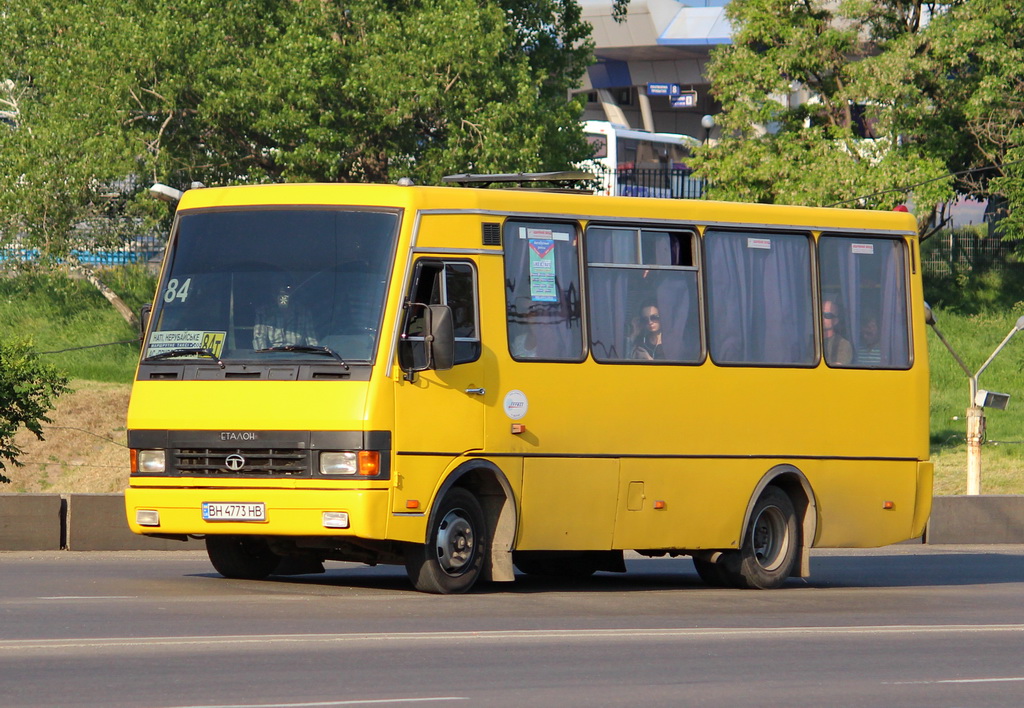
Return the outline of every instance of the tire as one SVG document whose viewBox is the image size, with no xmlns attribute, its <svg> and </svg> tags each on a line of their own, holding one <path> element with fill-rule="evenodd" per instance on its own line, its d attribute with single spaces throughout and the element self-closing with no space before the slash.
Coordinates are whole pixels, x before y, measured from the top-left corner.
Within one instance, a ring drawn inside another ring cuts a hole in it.
<svg viewBox="0 0 1024 708">
<path fill-rule="evenodd" d="M 434 512 L 427 545 L 410 544 L 406 551 L 406 568 L 409 579 L 418 591 L 437 594 L 457 594 L 470 590 L 480 577 L 489 546 L 488 530 L 485 524 L 482 508 L 476 497 L 465 489 L 455 488 L 448 492 Z"/>
<path fill-rule="evenodd" d="M 265 578 L 270 575 L 281 561 L 281 557 L 273 553 L 264 539 L 251 536 L 210 535 L 206 537 L 207 553 L 214 568 L 226 578 L 256 580 Z"/>
<path fill-rule="evenodd" d="M 731 587 L 733 584 L 723 562 L 714 562 L 697 558 L 692 558 L 693 562 L 698 575 L 704 583 L 711 587 L 718 588 Z"/>
<path fill-rule="evenodd" d="M 732 585 L 739 588 L 758 589 L 772 589 L 780 586 L 792 575 L 799 553 L 800 539 L 795 510 L 790 498 L 779 487 L 769 486 L 764 491 L 752 510 L 750 522 L 745 532 L 742 546 L 738 552 L 728 554 L 721 560 Z"/>
</svg>

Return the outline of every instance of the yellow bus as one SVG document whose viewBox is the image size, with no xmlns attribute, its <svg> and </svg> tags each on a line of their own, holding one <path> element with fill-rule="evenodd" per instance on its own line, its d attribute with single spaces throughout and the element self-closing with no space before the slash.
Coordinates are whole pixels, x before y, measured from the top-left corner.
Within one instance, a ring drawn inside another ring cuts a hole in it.
<svg viewBox="0 0 1024 708">
<path fill-rule="evenodd" d="M 128 413 L 131 473 L 125 511 L 133 532 L 164 538 L 204 537 L 213 568 L 226 577 L 257 579 L 276 574 L 322 572 L 324 560 L 404 564 L 415 588 L 433 593 L 463 593 L 480 580 L 513 581 L 515 568 L 529 574 L 586 576 L 598 570 L 623 571 L 625 550 L 653 556 L 691 555 L 700 577 L 712 585 L 768 589 L 809 574 L 809 548 L 876 547 L 920 536 L 930 512 L 932 467 L 928 460 L 928 370 L 916 224 L 910 214 L 490 188 L 328 184 L 289 184 L 187 190 L 180 202 L 146 332 Z"/>
</svg>

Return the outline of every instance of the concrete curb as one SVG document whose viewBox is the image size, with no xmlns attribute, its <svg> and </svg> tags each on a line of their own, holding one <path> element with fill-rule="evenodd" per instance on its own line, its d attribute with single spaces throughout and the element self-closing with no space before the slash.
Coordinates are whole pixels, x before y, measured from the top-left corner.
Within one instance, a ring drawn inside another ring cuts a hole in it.
<svg viewBox="0 0 1024 708">
<path fill-rule="evenodd" d="M 0 550 L 59 550 L 63 547 L 66 512 L 66 502 L 61 496 L 49 494 L 0 494 Z"/>
<path fill-rule="evenodd" d="M 202 550 L 205 546 L 202 541 L 191 539 L 185 542 L 139 536 L 129 530 L 125 515 L 123 494 L 0 494 L 0 551 L 65 550 L 82 551 L 156 550 Z M 1024 495 L 1002 496 L 940 496 L 933 499 L 932 513 L 924 538 L 928 544 L 1024 544 Z"/>
<path fill-rule="evenodd" d="M 124 498 L 123 494 L 73 494 L 67 496 L 67 527 L 66 548 L 73 551 L 122 550 L 204 550 L 206 545 L 201 541 L 192 539 L 184 542 L 176 540 L 152 538 L 138 535 L 130 531 L 126 519 Z"/>
<path fill-rule="evenodd" d="M 1024 544 L 1024 495 L 980 495 L 976 496 L 934 496 L 932 511 L 924 541 L 930 544 Z"/>
</svg>

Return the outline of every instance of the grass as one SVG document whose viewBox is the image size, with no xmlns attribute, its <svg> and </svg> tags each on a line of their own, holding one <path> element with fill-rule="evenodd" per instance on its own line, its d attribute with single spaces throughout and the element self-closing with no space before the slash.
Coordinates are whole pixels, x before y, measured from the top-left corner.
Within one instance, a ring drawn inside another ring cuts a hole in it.
<svg viewBox="0 0 1024 708">
<path fill-rule="evenodd" d="M 84 280 L 69 278 L 63 274 L 46 272 L 0 277 L 0 337 L 30 336 L 37 352 L 61 352 L 42 354 L 43 360 L 66 372 L 71 378 L 105 382 L 129 382 L 132 377 L 139 357 L 138 332 L 121 317 L 94 286 Z M 151 301 L 156 279 L 142 266 L 107 268 L 100 273 L 100 278 L 136 312 L 143 303 Z M 110 344 L 128 340 L 127 344 Z"/>
<path fill-rule="evenodd" d="M 27 451 L 22 460 L 27 467 L 9 470 L 13 484 L 2 487 L 0 491 L 100 492 L 122 489 L 125 475 L 124 424 L 129 389 L 139 352 L 136 342 L 43 355 L 44 360 L 69 373 L 76 392 L 60 399 L 44 444 L 23 433 L 18 443 Z M 0 337 L 29 334 L 40 352 L 133 339 L 138 335 L 89 283 L 52 274 L 22 274 L 15 277 L 0 277 Z M 973 372 L 980 367 L 1024 312 L 1024 271 L 982 275 L 972 279 L 940 278 L 926 279 L 926 296 L 936 307 L 938 327 Z M 1012 339 L 979 379 L 982 388 L 1012 394 L 1008 410 L 986 410 L 987 434 L 982 456 L 982 492 L 986 494 L 1024 494 L 1024 395 L 1022 369 L 1024 358 L 1024 332 Z M 935 489 L 936 494 L 963 494 L 966 487 L 965 411 L 968 404 L 968 378 L 932 331 L 928 333 L 931 374 L 931 457 L 936 466 Z M 135 310 L 149 300 L 156 284 L 153 276 L 141 267 L 122 267 L 103 272 L 103 280 Z"/>
</svg>

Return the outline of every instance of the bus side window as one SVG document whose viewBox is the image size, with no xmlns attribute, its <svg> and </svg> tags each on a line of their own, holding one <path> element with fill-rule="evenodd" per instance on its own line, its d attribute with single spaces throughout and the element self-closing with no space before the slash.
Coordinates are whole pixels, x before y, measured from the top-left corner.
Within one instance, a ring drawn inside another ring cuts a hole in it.
<svg viewBox="0 0 1024 708">
<path fill-rule="evenodd" d="M 586 247 L 588 271 L 591 352 L 596 362 L 610 361 L 698 363 L 702 358 L 698 295 L 698 285 L 693 232 L 593 226 L 586 231 Z"/>
<path fill-rule="evenodd" d="M 518 222 L 508 221 L 504 228 L 505 254 L 504 258 L 508 344 L 511 355 L 518 360 L 581 361 L 584 356 L 577 229 L 575 224 L 561 223 Z"/>
<path fill-rule="evenodd" d="M 477 315 L 477 289 L 474 267 L 468 262 L 448 262 L 432 259 L 421 259 L 416 265 L 408 299 L 400 347 L 400 360 L 404 368 L 419 369 L 426 365 L 427 356 L 424 337 L 426 330 L 427 305 L 445 305 L 452 311 L 455 339 L 455 364 L 465 363 L 477 360 L 480 355 L 481 345 L 478 332 Z"/>
<path fill-rule="evenodd" d="M 909 335 L 906 248 L 902 240 L 889 238 L 875 238 L 823 235 L 819 241 L 822 307 L 828 302 L 838 306 L 838 335 L 849 341 L 853 359 L 839 360 L 829 356 L 829 348 L 825 347 L 826 363 L 831 366 L 851 366 L 855 368 L 905 369 L 910 367 L 910 342 Z"/>
<path fill-rule="evenodd" d="M 808 235 L 793 233 L 710 230 L 705 233 L 705 244 L 710 354 L 717 364 L 813 366 L 817 360 L 815 350 L 815 311 L 812 294 L 810 239 Z"/>
</svg>

